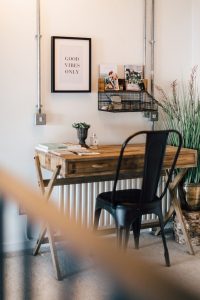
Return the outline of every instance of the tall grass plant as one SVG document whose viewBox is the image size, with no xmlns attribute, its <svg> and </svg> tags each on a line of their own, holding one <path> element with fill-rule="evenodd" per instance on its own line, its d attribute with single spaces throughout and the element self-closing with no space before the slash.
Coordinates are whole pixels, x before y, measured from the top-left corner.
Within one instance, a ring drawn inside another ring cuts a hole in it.
<svg viewBox="0 0 200 300">
<path fill-rule="evenodd" d="M 156 86 L 158 93 L 158 98 L 157 103 L 160 108 L 160 120 L 159 125 L 163 128 L 167 128 L 176 129 L 182 134 L 183 138 L 183 147 L 187 148 L 196 149 L 198 153 L 198 162 L 196 168 L 191 168 L 188 172 L 185 178 L 185 183 L 200 183 L 200 95 L 197 77 L 198 74 L 196 65 L 192 70 L 189 81 L 187 82 L 182 82 L 179 84 L 177 80 L 173 81 L 170 87 L 169 92 L 166 92 L 162 87 Z M 172 145 L 177 145 L 177 141 L 172 137 L 171 141 L 170 141 Z"/>
</svg>

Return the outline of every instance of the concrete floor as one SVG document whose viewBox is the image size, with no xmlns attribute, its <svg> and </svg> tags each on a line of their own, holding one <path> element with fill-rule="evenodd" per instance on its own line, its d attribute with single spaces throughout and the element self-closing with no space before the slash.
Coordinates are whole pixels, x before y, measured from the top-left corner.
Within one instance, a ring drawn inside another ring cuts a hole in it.
<svg viewBox="0 0 200 300">
<path fill-rule="evenodd" d="M 27 280 L 31 279 L 32 287 L 28 292 L 27 300 L 31 299 L 38 300 L 55 300 L 59 299 L 80 300 L 102 300 L 109 299 L 114 289 L 114 282 L 101 270 L 97 271 L 91 259 L 87 258 L 84 262 L 76 258 L 60 249 L 59 251 L 59 258 L 63 279 L 62 281 L 56 281 L 54 274 L 50 254 L 47 247 L 42 249 L 42 253 L 34 258 L 29 252 L 25 256 L 20 253 L 8 254 L 5 258 L 5 282 L 6 286 L 5 297 L 6 300 L 19 300 L 24 299 L 22 294 L 23 280 L 23 269 L 24 259 L 30 258 L 32 268 L 28 270 L 29 276 L 25 276 Z M 161 238 L 145 232 L 141 234 L 139 251 L 142 257 L 153 263 L 161 273 L 169 275 L 185 286 L 198 294 L 200 300 L 200 247 L 195 247 L 195 256 L 189 255 L 186 250 L 186 246 L 177 244 L 171 235 L 167 235 L 167 240 L 171 262 L 171 268 L 165 267 Z M 134 254 L 133 242 L 131 237 L 129 245 L 129 252 Z M 114 237 L 109 237 L 110 241 L 114 241 Z M 26 281 L 25 286 L 28 286 Z M 117 299 L 113 297 L 112 299 Z"/>
</svg>

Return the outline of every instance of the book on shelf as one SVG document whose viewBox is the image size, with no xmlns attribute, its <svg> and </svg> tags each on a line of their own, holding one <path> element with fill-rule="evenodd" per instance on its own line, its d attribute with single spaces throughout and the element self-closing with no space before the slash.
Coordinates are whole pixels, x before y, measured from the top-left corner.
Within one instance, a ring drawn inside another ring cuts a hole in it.
<svg viewBox="0 0 200 300">
<path fill-rule="evenodd" d="M 126 84 L 126 90 L 135 91 L 139 91 L 144 90 L 143 76 L 144 68 L 142 65 L 134 65 L 130 64 L 124 66 L 124 73 Z"/>
<path fill-rule="evenodd" d="M 103 78 L 104 80 L 104 89 L 107 90 L 119 90 L 119 84 L 117 72 L 117 65 L 113 64 L 101 64 L 100 67 L 100 78 Z"/>
</svg>

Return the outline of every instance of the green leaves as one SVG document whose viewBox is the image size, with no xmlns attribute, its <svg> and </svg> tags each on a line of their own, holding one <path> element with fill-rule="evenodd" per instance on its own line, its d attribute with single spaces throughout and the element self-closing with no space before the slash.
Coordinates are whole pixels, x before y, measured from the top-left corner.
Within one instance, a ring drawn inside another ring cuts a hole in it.
<svg viewBox="0 0 200 300">
<path fill-rule="evenodd" d="M 168 94 L 160 87 L 156 87 L 159 93 L 159 99 L 157 102 L 161 109 L 161 117 L 160 119 L 162 128 L 167 128 L 176 129 L 182 134 L 183 138 L 183 147 L 187 148 L 196 149 L 198 152 L 198 158 L 197 167 L 189 170 L 186 176 L 186 183 L 200 183 L 200 104 L 199 89 L 197 85 L 197 67 L 194 67 L 192 70 L 189 82 L 187 83 L 183 83 L 180 85 L 175 81 L 171 84 L 171 88 Z M 175 146 L 177 145 L 177 141 L 172 137 L 170 143 Z"/>
<path fill-rule="evenodd" d="M 73 123 L 72 126 L 74 128 L 90 128 L 90 125 L 84 122 L 80 122 L 78 123 Z"/>
</svg>

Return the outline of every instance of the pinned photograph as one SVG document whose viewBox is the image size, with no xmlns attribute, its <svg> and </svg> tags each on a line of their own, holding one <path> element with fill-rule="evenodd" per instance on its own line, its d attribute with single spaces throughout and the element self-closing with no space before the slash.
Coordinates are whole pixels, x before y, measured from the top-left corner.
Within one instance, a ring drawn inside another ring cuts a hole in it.
<svg viewBox="0 0 200 300">
<path fill-rule="evenodd" d="M 100 78 L 104 78 L 104 82 L 105 86 L 104 85 L 105 90 L 119 90 L 119 84 L 117 72 L 117 65 L 111 65 L 103 64 L 105 65 L 100 65 Z"/>
<path fill-rule="evenodd" d="M 137 91 L 139 91 L 144 90 L 143 75 L 143 66 L 133 65 L 125 65 L 124 67 L 126 86 L 126 90 Z"/>
</svg>

